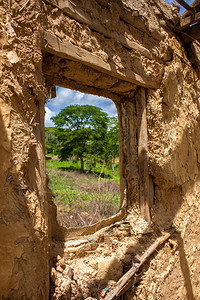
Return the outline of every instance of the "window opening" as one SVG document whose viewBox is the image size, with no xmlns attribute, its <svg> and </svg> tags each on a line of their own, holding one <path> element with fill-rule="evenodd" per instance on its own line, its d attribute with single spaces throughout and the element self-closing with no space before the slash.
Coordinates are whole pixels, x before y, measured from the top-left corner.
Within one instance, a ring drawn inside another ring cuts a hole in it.
<svg viewBox="0 0 200 300">
<path fill-rule="evenodd" d="M 119 174 L 119 152 L 118 129 L 117 111 L 114 102 L 109 99 L 79 92 L 60 87 L 56 87 L 56 98 L 48 100 L 45 109 L 46 113 L 45 120 L 46 162 L 47 171 L 50 181 L 49 185 L 53 193 L 53 199 L 57 207 L 57 216 L 59 224 L 68 227 L 76 227 L 90 225 L 115 214 L 119 211 L 120 199 Z"/>
</svg>

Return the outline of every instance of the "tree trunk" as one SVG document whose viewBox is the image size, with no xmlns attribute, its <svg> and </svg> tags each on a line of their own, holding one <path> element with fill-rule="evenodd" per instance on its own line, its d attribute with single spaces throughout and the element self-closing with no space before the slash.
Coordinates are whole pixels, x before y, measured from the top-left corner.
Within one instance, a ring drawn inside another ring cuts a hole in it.
<svg viewBox="0 0 200 300">
<path fill-rule="evenodd" d="M 82 157 L 80 158 L 81 162 L 81 173 L 85 172 L 84 171 L 84 161 Z"/>
<path fill-rule="evenodd" d="M 112 163 L 112 171 L 113 177 L 115 174 L 115 169 L 114 171 L 115 165 L 115 158 Z"/>
</svg>

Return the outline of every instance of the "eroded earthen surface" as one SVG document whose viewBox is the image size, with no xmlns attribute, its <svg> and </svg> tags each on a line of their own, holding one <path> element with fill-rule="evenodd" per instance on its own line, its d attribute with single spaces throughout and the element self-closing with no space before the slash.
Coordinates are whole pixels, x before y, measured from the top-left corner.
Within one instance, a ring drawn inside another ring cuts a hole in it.
<svg viewBox="0 0 200 300">
<path fill-rule="evenodd" d="M 175 32 L 175 27 L 179 22 L 178 10 L 161 0 L 132 0 L 113 1 L 101 0 L 79 1 L 31 0 L 14 2 L 10 1 L 2 1 L 0 11 L 0 76 L 1 87 L 0 94 L 0 123 L 1 127 L 0 148 L 1 169 L 0 182 L 0 299 L 49 299 L 49 295 L 54 299 L 85 299 L 89 297 L 103 299 L 108 291 L 116 285 L 116 281 L 123 275 L 154 240 L 173 226 L 176 230 L 170 241 L 158 249 L 135 279 L 135 285 L 125 295 L 126 299 L 198 299 L 200 291 L 199 275 L 200 235 L 199 201 L 200 187 L 200 140 L 199 136 L 200 96 L 200 47 L 197 41 L 186 47 Z M 116 217 L 88 228 L 68 229 L 59 227 L 56 220 L 56 209 L 51 199 L 51 193 L 47 186 L 45 167 L 44 122 L 44 106 L 48 91 L 53 85 L 57 85 L 111 98 L 116 103 L 119 119 L 121 205 L 122 209 Z M 141 217 L 137 207 L 140 201 L 141 181 L 138 163 L 138 142 L 141 124 L 137 109 L 139 89 L 143 89 L 146 99 L 146 107 L 148 138 L 147 151 L 152 224 L 148 225 Z"/>
</svg>

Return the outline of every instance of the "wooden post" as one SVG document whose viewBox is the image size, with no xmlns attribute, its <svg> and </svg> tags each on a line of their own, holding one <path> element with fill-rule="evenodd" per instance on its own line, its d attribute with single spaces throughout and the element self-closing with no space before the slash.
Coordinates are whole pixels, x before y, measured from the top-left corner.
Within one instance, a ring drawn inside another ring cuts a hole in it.
<svg viewBox="0 0 200 300">
<path fill-rule="evenodd" d="M 145 89 L 141 87 L 139 87 L 136 92 L 136 104 L 138 123 L 138 158 L 139 172 L 140 204 L 140 208 L 141 214 L 145 219 L 149 224 L 151 220 L 150 216 L 149 201 L 149 185 L 148 162 L 148 140 L 147 127 L 146 104 L 146 98 Z"/>
</svg>

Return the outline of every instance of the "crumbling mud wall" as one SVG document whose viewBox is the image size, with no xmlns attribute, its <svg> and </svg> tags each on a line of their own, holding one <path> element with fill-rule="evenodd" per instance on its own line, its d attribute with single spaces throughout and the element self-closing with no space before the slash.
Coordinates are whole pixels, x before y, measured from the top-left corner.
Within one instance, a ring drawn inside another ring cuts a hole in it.
<svg viewBox="0 0 200 300">
<path fill-rule="evenodd" d="M 44 154 L 44 105 L 46 98 L 46 94 L 42 72 L 41 35 L 40 29 L 42 8 L 40 1 L 31 1 L 27 7 L 23 7 L 24 2 L 12 2 L 2 1 L 0 11 L 0 25 L 1 29 L 0 38 L 0 79 L 1 83 L 0 98 L 0 121 L 1 125 L 0 154 L 1 167 L 0 176 L 0 272 L 0 299 L 47 299 L 49 291 L 49 247 L 47 201 L 46 196 L 46 180 Z"/>
<path fill-rule="evenodd" d="M 75 2 L 66 1 L 62 2 L 61 1 L 44 1 L 44 38 L 43 51 L 44 55 L 43 68 L 46 84 L 50 86 L 57 85 L 111 98 L 115 103 L 118 110 L 120 129 L 120 135 L 121 201 L 125 200 L 128 205 L 139 201 L 139 196 L 138 148 L 137 140 L 140 134 L 140 113 L 136 108 L 138 86 L 154 89 L 159 88 L 164 72 L 164 67 L 172 58 L 172 50 L 167 41 L 169 36 L 166 21 L 174 27 L 178 22 L 177 10 L 168 5 L 163 1 L 150 3 L 135 1 L 133 5 L 132 1 L 91 1 L 86 3 L 82 1 Z M 165 15 L 166 23 L 162 18 L 161 15 Z M 144 97 L 146 102 L 146 91 Z"/>
<path fill-rule="evenodd" d="M 112 0 L 68 1 L 51 0 L 39 1 L 3 2 L 0 10 L 1 40 L 0 61 L 1 83 L 0 100 L 1 104 L 0 117 L 1 128 L 0 151 L 1 166 L 0 181 L 0 299 L 49 299 L 49 276 L 52 257 L 56 252 L 52 247 L 52 237 L 63 242 L 70 238 L 93 233 L 99 229 L 125 217 L 134 204 L 140 206 L 142 215 L 148 220 L 152 219 L 154 234 L 167 230 L 173 226 L 176 230 L 175 237 L 178 243 L 173 257 L 169 245 L 163 247 L 145 270 L 135 291 L 136 299 L 151 299 L 171 297 L 171 299 L 198 298 L 200 288 L 198 259 L 200 248 L 198 240 L 199 233 L 199 191 L 200 139 L 198 134 L 200 85 L 199 76 L 200 46 L 195 41 L 190 48 L 185 46 L 176 32 L 176 26 L 179 22 L 178 11 L 162 0 L 136 1 L 127 0 L 117 1 Z M 47 185 L 45 169 L 44 120 L 44 106 L 47 95 L 54 85 L 58 85 L 94 94 L 108 97 L 114 101 L 117 107 L 119 119 L 120 150 L 121 210 L 117 216 L 89 227 L 69 229 L 59 227 L 56 222 L 56 214 Z M 62 254 L 67 251 L 67 244 L 63 244 Z M 124 243 L 128 243 L 127 234 Z"/>
<path fill-rule="evenodd" d="M 187 57 L 187 53 L 183 48 L 181 43 L 172 36 L 168 41 L 173 50 L 173 59 L 171 63 L 166 66 L 164 76 L 161 84 L 161 88 L 156 91 L 149 91 L 147 105 L 148 132 L 149 140 L 149 167 L 150 173 L 153 177 L 155 188 L 154 204 L 152 208 L 152 212 L 153 220 L 161 230 L 168 228 L 172 226 L 176 228 L 177 232 L 175 236 L 175 240 L 178 244 L 175 258 L 167 247 L 161 251 L 158 258 L 153 261 L 150 270 L 145 275 L 144 283 L 148 285 L 147 291 L 149 299 L 170 297 L 170 299 L 199 299 L 200 284 L 198 279 L 200 274 L 200 270 L 197 262 L 200 252 L 200 245 L 198 237 L 200 233 L 199 229 L 200 221 L 199 215 L 200 209 L 200 187 L 199 183 L 200 178 L 199 151 L 200 140 L 199 135 L 200 89 L 199 72 L 197 68 L 198 64 L 197 59 L 195 68 L 194 69 Z M 161 265 L 168 253 L 169 260 L 162 267 Z M 200 49 L 198 43 L 194 42 L 195 46 Z"/>
</svg>

